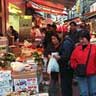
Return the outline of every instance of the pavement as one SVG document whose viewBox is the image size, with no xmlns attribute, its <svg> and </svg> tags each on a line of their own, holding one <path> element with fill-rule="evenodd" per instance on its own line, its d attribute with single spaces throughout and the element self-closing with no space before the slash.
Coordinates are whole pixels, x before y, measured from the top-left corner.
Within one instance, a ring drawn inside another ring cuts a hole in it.
<svg viewBox="0 0 96 96">
<path fill-rule="evenodd" d="M 49 81 L 48 75 L 45 74 L 47 73 L 43 74 L 44 76 L 43 80 L 44 79 L 43 85 L 42 83 L 40 87 L 41 88 L 39 88 L 41 92 L 45 92 L 48 93 L 48 89 Z M 73 96 L 80 96 L 80 94 L 77 81 L 75 80 L 77 79 L 73 79 L 73 85 L 72 83 L 73 91 Z"/>
<path fill-rule="evenodd" d="M 80 96 L 79 91 L 78 85 L 79 84 L 75 83 L 72 85 L 73 89 L 73 96 Z M 42 85 L 40 87 L 40 93 L 44 92 L 48 93 L 48 81 L 47 81 Z"/>
</svg>

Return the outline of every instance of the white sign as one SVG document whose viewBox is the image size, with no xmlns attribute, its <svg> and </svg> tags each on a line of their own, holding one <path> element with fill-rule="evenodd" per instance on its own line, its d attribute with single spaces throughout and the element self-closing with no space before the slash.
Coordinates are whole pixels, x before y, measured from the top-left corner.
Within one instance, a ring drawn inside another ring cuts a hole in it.
<svg viewBox="0 0 96 96">
<path fill-rule="evenodd" d="M 12 88 L 12 84 L 11 71 L 0 71 L 0 96 L 6 96 L 6 94 L 12 92 L 13 91 Z"/>
</svg>

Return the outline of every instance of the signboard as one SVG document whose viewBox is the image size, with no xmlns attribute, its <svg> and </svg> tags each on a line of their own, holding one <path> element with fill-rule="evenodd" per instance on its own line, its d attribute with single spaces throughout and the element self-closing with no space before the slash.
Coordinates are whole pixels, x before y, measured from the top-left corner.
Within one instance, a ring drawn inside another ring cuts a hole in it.
<svg viewBox="0 0 96 96">
<path fill-rule="evenodd" d="M 12 84 L 11 71 L 0 71 L 0 96 L 6 96 L 6 94 L 12 92 L 13 91 L 12 88 Z"/>
<path fill-rule="evenodd" d="M 36 92 L 38 92 L 38 89 L 37 78 L 28 78 L 26 79 L 14 79 L 14 88 L 16 92 L 19 91 L 24 91 L 29 90 L 27 91 L 34 90 Z"/>
</svg>

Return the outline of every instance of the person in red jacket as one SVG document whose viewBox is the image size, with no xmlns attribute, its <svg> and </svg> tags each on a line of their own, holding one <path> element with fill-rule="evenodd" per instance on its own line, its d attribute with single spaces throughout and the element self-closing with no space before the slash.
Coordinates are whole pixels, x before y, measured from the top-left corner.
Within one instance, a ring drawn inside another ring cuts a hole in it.
<svg viewBox="0 0 96 96">
<path fill-rule="evenodd" d="M 78 64 L 87 64 L 85 63 L 89 52 L 90 47 L 91 45 L 91 49 L 89 57 L 88 62 L 86 69 L 86 76 L 84 77 L 77 76 L 77 79 L 80 90 L 80 96 L 96 96 L 96 46 L 92 44 L 90 44 L 90 35 L 88 31 L 84 30 L 81 31 L 80 40 L 80 45 L 77 46 L 72 53 L 70 61 L 71 62 L 71 66 L 74 70 L 76 69 Z"/>
</svg>

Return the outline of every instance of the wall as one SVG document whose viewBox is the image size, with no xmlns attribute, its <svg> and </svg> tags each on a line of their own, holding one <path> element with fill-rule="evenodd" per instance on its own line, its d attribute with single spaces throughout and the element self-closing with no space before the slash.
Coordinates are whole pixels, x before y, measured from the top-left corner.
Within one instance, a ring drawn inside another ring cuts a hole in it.
<svg viewBox="0 0 96 96">
<path fill-rule="evenodd" d="M 13 26 L 17 31 L 18 33 L 19 31 L 19 15 L 22 15 L 20 14 L 16 14 L 18 15 L 10 13 L 9 12 L 9 8 L 8 10 L 9 3 L 12 3 L 13 4 L 22 10 L 22 14 L 25 12 L 23 12 L 25 8 L 24 9 L 25 4 L 24 6 L 25 2 L 24 4 L 23 0 L 5 0 L 6 2 L 6 30 L 7 30 L 9 25 L 13 25 Z M 2 1 L 3 1 L 4 0 L 2 0 Z"/>
<path fill-rule="evenodd" d="M 15 14 L 10 14 L 9 17 L 9 25 L 12 25 L 17 32 L 19 32 L 19 16 Z"/>
</svg>

